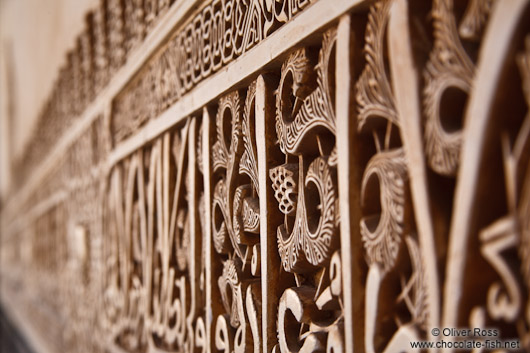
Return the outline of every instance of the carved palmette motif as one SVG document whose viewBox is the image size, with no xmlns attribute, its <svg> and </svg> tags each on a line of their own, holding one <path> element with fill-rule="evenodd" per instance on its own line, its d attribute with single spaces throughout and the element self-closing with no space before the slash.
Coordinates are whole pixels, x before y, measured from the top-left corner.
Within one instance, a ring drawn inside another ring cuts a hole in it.
<svg viewBox="0 0 530 353">
<path fill-rule="evenodd" d="M 489 18 L 496 5 L 495 1 L 469 1 L 467 5 L 450 1 L 433 1 L 429 11 L 433 18 L 433 42 L 428 58 L 419 46 L 397 45 L 396 30 L 404 25 L 408 33 L 417 34 L 431 27 L 427 24 L 419 31 L 412 22 L 396 20 L 406 14 L 408 1 L 380 1 L 370 9 L 365 36 L 365 65 L 356 87 L 358 136 L 373 136 L 373 153 L 364 167 L 361 188 L 361 210 L 360 231 L 369 267 L 366 282 L 365 323 L 365 348 L 368 352 L 383 351 L 411 351 L 409 342 L 430 335 L 429 326 L 503 327 L 499 336 L 508 339 L 519 338 L 522 347 L 529 348 L 525 279 L 527 272 L 525 233 L 527 208 L 524 189 L 528 178 L 528 127 L 527 108 L 520 103 L 527 95 L 512 88 L 506 92 L 491 90 L 487 117 L 477 113 L 479 98 L 468 100 L 467 95 L 485 98 L 475 85 L 486 80 L 489 54 L 478 54 L 489 49 L 481 41 L 492 38 L 495 28 L 487 32 Z M 520 44 L 520 54 L 516 59 L 509 55 L 500 59 L 507 67 L 496 83 L 501 86 L 520 71 L 524 88 L 527 80 L 527 48 Z M 488 126 L 480 140 L 491 146 L 472 158 L 473 135 L 482 123 Z M 414 86 L 393 81 L 404 77 L 397 69 L 407 72 L 406 55 L 417 72 L 423 72 L 423 81 L 411 75 Z M 464 187 L 472 183 L 480 185 L 481 190 L 505 186 L 496 191 L 476 197 Z M 405 95 L 413 102 L 423 99 L 423 112 L 402 100 Z M 422 139 L 410 141 L 418 136 L 410 132 L 412 120 L 419 127 Z M 446 275 L 441 278 L 446 291 L 430 278 L 438 276 L 439 272 Z M 524 30 L 519 29 L 511 34 L 520 41 Z M 495 170 L 504 170 L 502 180 L 494 178 Z M 435 241 L 438 247 L 431 252 L 426 244 Z M 414 88 L 404 95 L 396 87 Z M 431 261 L 443 259 L 445 270 Z M 481 167 L 473 161 L 492 159 Z M 477 270 L 485 274 L 482 278 L 473 278 Z M 463 212 L 469 217 L 474 216 L 473 220 L 461 218 Z M 468 165 L 473 165 L 477 174 L 472 174 Z M 476 292 L 488 293 L 477 299 Z M 418 197 L 421 188 L 428 193 Z M 465 166 L 461 165 L 463 156 L 467 157 Z M 384 317 L 393 319 L 394 324 L 385 321 Z M 484 64 L 483 72 L 476 68 Z M 399 282 L 402 291 L 395 290 Z M 465 135 L 470 139 L 466 147 Z M 425 145 L 425 156 L 420 150 Z M 480 267 L 474 261 L 482 261 Z M 438 316 L 439 305 L 442 315 Z"/>
<path fill-rule="evenodd" d="M 359 134 L 373 137 L 373 152 L 364 168 L 361 187 L 361 203 L 362 217 L 360 223 L 360 231 L 369 268 L 366 280 L 365 327 L 365 348 L 367 352 L 384 351 L 410 351 L 410 341 L 419 339 L 426 328 L 428 315 L 424 256 L 420 250 L 412 210 L 408 162 L 401 140 L 401 130 L 402 122 L 398 112 L 384 54 L 387 37 L 387 31 L 392 1 L 381 1 L 372 7 L 368 16 L 368 22 L 366 30 L 365 54 L 366 64 L 356 85 L 356 96 L 358 117 L 357 124 Z M 387 292 L 380 291 L 391 282 L 395 283 Z M 397 322 L 394 326 L 386 319 Z M 389 323 L 393 329 L 389 330 Z"/>
<path fill-rule="evenodd" d="M 215 119 L 216 137 L 212 149 L 212 160 L 213 172 L 216 182 L 213 193 L 211 226 L 212 232 L 212 242 L 216 253 L 213 259 L 215 267 L 222 268 L 215 291 L 219 293 L 222 307 L 215 320 L 214 345 L 217 350 L 225 352 L 233 352 L 261 351 L 261 289 L 259 265 L 261 254 L 259 250 L 260 214 L 258 194 L 258 170 L 255 139 L 255 115 L 256 83 L 252 82 L 246 93 L 246 98 L 241 97 L 239 90 L 220 98 Z"/>
<path fill-rule="evenodd" d="M 462 132 L 463 118 L 467 95 L 471 92 L 476 69 L 472 57 L 477 55 L 471 48 L 471 54 L 466 51 L 463 42 L 467 41 L 471 42 L 479 40 L 493 2 L 493 0 L 477 0 L 469 1 L 468 7 L 459 26 L 456 20 L 454 6 L 461 5 L 450 0 L 433 1 L 432 13 L 434 21 L 434 47 L 424 71 L 426 84 L 424 89 L 425 117 L 425 142 L 427 159 L 431 168 L 442 175 L 454 176 L 458 169 L 462 139 Z"/>
<path fill-rule="evenodd" d="M 335 88 L 329 86 L 328 74 L 335 75 L 329 69 L 329 62 L 335 41 L 336 32 L 332 31 L 325 34 L 317 68 L 316 88 L 310 92 L 312 70 L 304 48 L 292 54 L 283 65 L 279 87 L 276 93 L 276 130 L 280 148 L 284 154 L 298 156 L 298 163 L 288 163 L 271 169 L 269 173 L 276 198 L 285 217 L 295 217 L 291 231 L 288 222 L 278 228 L 278 246 L 284 269 L 290 273 L 308 266 L 319 266 L 328 258 L 337 238 L 336 233 L 339 216 L 337 205 L 336 177 L 334 168 L 337 163 L 334 159 L 335 147 L 317 135 L 312 145 L 318 146 L 319 157 L 304 163 L 303 152 L 310 143 L 311 133 L 321 127 L 325 128 L 331 134 L 335 134 L 335 120 L 330 92 Z M 310 189 L 318 194 L 321 214 L 317 224 L 309 224 L 308 215 L 309 210 L 306 208 L 305 189 Z"/>
<path fill-rule="evenodd" d="M 338 197 L 336 169 L 337 164 L 334 137 L 336 131 L 334 101 L 334 51 L 336 40 L 336 29 L 324 33 L 316 64 L 306 48 L 299 49 L 290 54 L 282 66 L 278 88 L 275 92 L 276 110 L 275 125 L 278 144 L 286 163 L 271 167 L 269 176 L 276 201 L 285 221 L 277 227 L 277 244 L 282 270 L 291 274 L 292 287 L 283 285 L 283 293 L 279 299 L 277 328 L 278 340 L 275 350 L 280 352 L 331 350 L 339 352 L 343 350 L 343 314 L 341 310 L 342 288 L 340 252 L 336 251 L 340 243 Z"/>
</svg>

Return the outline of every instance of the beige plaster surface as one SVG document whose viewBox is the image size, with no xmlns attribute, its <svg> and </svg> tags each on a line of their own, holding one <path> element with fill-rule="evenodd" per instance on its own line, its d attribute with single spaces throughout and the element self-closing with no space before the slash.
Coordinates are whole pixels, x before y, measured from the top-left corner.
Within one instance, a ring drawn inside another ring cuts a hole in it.
<svg viewBox="0 0 530 353">
<path fill-rule="evenodd" d="M 85 27 L 85 13 L 98 5 L 98 0 L 0 0 L 0 195 L 5 195 L 11 178 L 17 178 L 10 171 L 10 159 L 20 155 L 31 137 L 38 115 L 52 88 L 60 67 L 65 63 L 67 51 L 74 47 L 76 37 Z"/>
</svg>

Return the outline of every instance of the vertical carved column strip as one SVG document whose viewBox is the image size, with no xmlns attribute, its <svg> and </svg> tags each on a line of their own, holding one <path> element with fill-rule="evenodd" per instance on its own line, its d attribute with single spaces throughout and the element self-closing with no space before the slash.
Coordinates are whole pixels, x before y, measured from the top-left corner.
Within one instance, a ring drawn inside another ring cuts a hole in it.
<svg viewBox="0 0 530 353">
<path fill-rule="evenodd" d="M 523 19 L 528 0 L 497 1 L 494 6 L 489 24 L 486 31 L 480 53 L 474 88 L 470 96 L 468 106 L 465 113 L 463 139 L 464 143 L 461 154 L 461 166 L 455 192 L 455 198 L 452 215 L 451 230 L 449 237 L 448 261 L 446 265 L 446 276 L 444 289 L 443 316 L 442 327 L 456 327 L 460 322 L 459 312 L 463 284 L 465 263 L 470 234 L 477 229 L 472 229 L 477 210 L 474 206 L 477 196 L 480 177 L 481 165 L 484 161 L 485 144 L 491 123 L 492 106 L 495 102 L 494 95 L 497 89 L 506 58 L 513 44 L 512 36 Z M 512 20 L 506 22 L 507 17 Z"/>
<path fill-rule="evenodd" d="M 273 196 L 270 191 L 272 190 L 271 183 L 268 173 L 268 154 L 269 146 L 275 139 L 272 123 L 267 124 L 267 120 L 273 118 L 273 115 L 268 116 L 268 109 L 274 105 L 268 92 L 268 86 L 263 76 L 259 76 L 257 80 L 255 104 L 256 140 L 257 149 L 258 167 L 260 211 L 260 237 L 261 259 L 262 303 L 262 330 L 263 352 L 270 352 L 274 346 L 276 339 L 276 332 L 275 328 L 276 316 L 276 310 L 278 303 L 278 297 L 276 296 L 278 284 L 274 280 L 277 274 L 274 270 L 279 268 L 279 264 L 272 263 L 276 258 L 276 230 L 267 211 L 273 209 Z"/>
<path fill-rule="evenodd" d="M 412 48 L 410 40 L 407 0 L 396 0 L 391 9 L 388 31 L 389 36 L 390 68 L 393 79 L 393 90 L 395 95 L 397 112 L 400 119 L 402 139 L 409 168 L 412 198 L 415 205 L 414 209 L 422 257 L 427 272 L 426 283 L 429 327 L 439 327 L 439 291 L 438 272 L 436 264 L 437 260 L 435 248 L 433 224 L 429 205 L 425 157 L 423 151 L 418 80 L 418 75 L 414 66 Z M 431 332 L 427 329 L 430 340 L 435 340 L 436 336 L 431 336 Z"/>
<path fill-rule="evenodd" d="M 104 175 L 103 177 L 106 181 L 110 174 L 110 170 L 112 165 L 115 161 L 111 160 L 110 155 L 114 148 L 112 138 L 112 101 L 109 101 L 104 107 L 103 111 L 102 122 L 104 134 L 104 139 L 103 139 L 105 146 L 102 146 L 105 152 L 105 157 L 106 161 L 104 164 Z"/>
<path fill-rule="evenodd" d="M 206 106 L 204 107 L 202 121 L 202 149 L 203 171 L 204 195 L 204 209 L 206 221 L 205 233 L 204 238 L 206 243 L 205 245 L 206 291 L 206 296 L 205 301 L 206 305 L 205 312 L 205 319 L 207 348 L 206 352 L 211 352 L 213 347 L 212 330 L 213 322 L 212 299 L 212 285 L 216 285 L 212 281 L 212 242 L 210 221 L 212 217 L 211 212 L 211 160 L 210 156 L 211 136 L 212 127 L 210 120 L 210 114 Z"/>
<path fill-rule="evenodd" d="M 352 234 L 359 234 L 359 225 L 360 214 L 357 205 L 361 203 L 352 186 L 361 184 L 351 166 L 356 165 L 353 161 L 351 141 L 352 129 L 350 116 L 351 84 L 351 78 L 350 65 L 351 61 L 350 48 L 351 39 L 350 34 L 351 30 L 350 15 L 343 15 L 340 20 L 337 31 L 336 78 L 336 110 L 338 165 L 339 204 L 341 217 L 340 227 L 341 243 L 342 276 L 343 286 L 344 314 L 345 352 L 354 352 L 354 333 L 353 320 L 354 312 L 363 312 L 364 292 L 362 288 L 362 277 L 358 268 L 354 268 L 353 258 L 358 257 L 362 258 L 362 245 L 359 237 L 352 238 Z M 362 335 L 357 338 L 362 343 Z M 362 328 L 362 324 L 357 327 Z"/>
<path fill-rule="evenodd" d="M 195 329 L 197 321 L 198 304 L 197 299 L 197 292 L 200 287 L 199 274 L 200 274 L 201 248 L 201 237 L 198 231 L 198 221 L 197 217 L 199 205 L 198 200 L 198 193 L 196 180 L 197 168 L 196 158 L 197 134 L 196 128 L 197 122 L 197 118 L 191 118 L 188 136 L 188 196 L 190 231 L 189 230 L 190 238 L 189 260 L 190 262 L 188 272 L 190 283 L 190 304 L 189 313 L 186 318 L 187 329 L 190 330 L 189 335 L 193 336 L 193 348 L 195 348 Z"/>
<path fill-rule="evenodd" d="M 99 146 L 103 152 L 102 159 L 100 163 L 100 183 L 99 187 L 100 197 L 100 210 L 99 214 L 100 218 L 100 231 L 101 236 L 97 245 L 98 256 L 103 260 L 99 264 L 97 272 L 98 278 L 97 284 L 98 293 L 100 293 L 100 301 L 98 304 L 99 319 L 100 321 L 98 327 L 100 334 L 104 337 L 105 333 L 101 324 L 101 313 L 104 313 L 105 307 L 104 305 L 103 294 L 105 290 L 105 251 L 104 246 L 107 233 L 105 228 L 106 214 L 105 200 L 107 196 L 105 191 L 109 190 L 109 182 L 111 179 L 111 166 L 108 158 L 109 154 L 112 149 L 111 140 L 111 131 L 110 127 L 112 116 L 112 105 L 109 101 L 102 110 L 101 121 L 102 133 L 100 142 L 104 146 Z M 104 346 L 106 342 L 100 342 L 101 346 Z"/>
</svg>

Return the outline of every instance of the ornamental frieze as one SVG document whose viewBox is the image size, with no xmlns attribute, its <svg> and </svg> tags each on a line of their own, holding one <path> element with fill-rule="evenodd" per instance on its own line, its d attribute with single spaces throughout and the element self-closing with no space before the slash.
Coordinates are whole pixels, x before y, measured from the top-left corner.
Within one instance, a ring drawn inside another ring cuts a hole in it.
<svg viewBox="0 0 530 353">
<path fill-rule="evenodd" d="M 40 352 L 428 352 L 530 350 L 530 2 L 526 0 L 378 0 L 225 0 L 201 1 L 104 0 L 86 16 L 86 28 L 73 45 L 23 156 L 13 164 L 17 181 L 2 207 L 0 270 L 2 302 L 23 323 L 22 330 Z M 500 342 L 496 350 L 488 349 L 491 341 Z"/>
</svg>

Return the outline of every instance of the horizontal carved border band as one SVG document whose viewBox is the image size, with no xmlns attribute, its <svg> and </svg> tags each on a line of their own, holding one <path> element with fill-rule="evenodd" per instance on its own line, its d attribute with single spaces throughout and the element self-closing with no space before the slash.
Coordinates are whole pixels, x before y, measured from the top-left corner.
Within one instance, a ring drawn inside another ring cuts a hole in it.
<svg viewBox="0 0 530 353">
<path fill-rule="evenodd" d="M 316 0 L 283 1 L 277 4 L 267 0 L 258 1 L 216 0 L 210 4 L 206 2 L 204 8 L 178 28 L 176 35 L 158 61 L 144 65 L 146 73 L 135 79 L 128 90 L 133 92 L 117 97 L 114 130 L 123 130 L 115 137 L 118 142 L 121 135 L 128 135 L 125 127 L 120 125 L 120 120 L 127 120 L 133 129 L 150 117 L 154 116 L 211 73 L 216 71 L 260 42 Z M 16 181 L 21 183 L 51 149 L 57 138 L 62 136 L 94 99 L 108 84 L 111 79 L 126 62 L 131 52 L 137 51 L 144 38 L 166 14 L 171 7 L 179 6 L 180 2 L 173 0 L 101 0 L 99 8 L 86 15 L 86 29 L 77 39 L 75 48 L 67 54 L 66 64 L 60 71 L 51 95 L 43 109 L 33 136 L 22 157 L 14 164 L 22 178 Z M 120 119 L 120 111 L 134 108 L 135 116 Z M 174 77 L 166 83 L 162 83 L 169 77 Z M 147 99 L 145 105 L 141 99 Z"/>
</svg>

